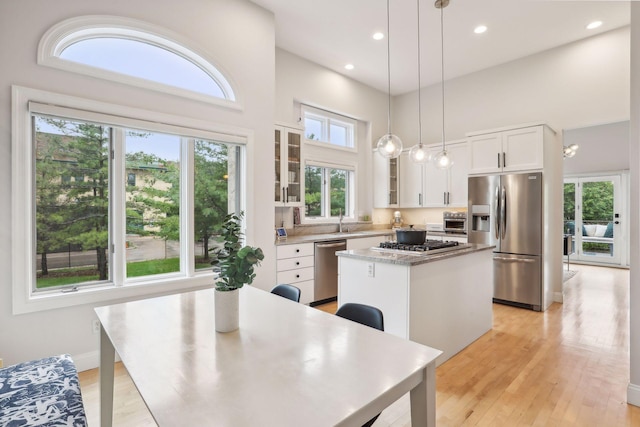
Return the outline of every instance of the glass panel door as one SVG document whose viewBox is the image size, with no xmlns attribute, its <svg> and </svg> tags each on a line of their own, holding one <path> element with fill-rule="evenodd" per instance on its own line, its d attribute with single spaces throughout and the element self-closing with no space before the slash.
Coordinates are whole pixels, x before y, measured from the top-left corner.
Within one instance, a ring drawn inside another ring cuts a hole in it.
<svg viewBox="0 0 640 427">
<path fill-rule="evenodd" d="M 593 261 L 599 263 L 620 264 L 620 256 L 622 249 L 620 234 L 620 203 L 619 198 L 620 176 L 615 176 L 606 177 L 591 177 L 566 179 L 564 187 L 564 232 L 570 234 L 574 234 L 574 258 L 583 261 Z"/>
</svg>

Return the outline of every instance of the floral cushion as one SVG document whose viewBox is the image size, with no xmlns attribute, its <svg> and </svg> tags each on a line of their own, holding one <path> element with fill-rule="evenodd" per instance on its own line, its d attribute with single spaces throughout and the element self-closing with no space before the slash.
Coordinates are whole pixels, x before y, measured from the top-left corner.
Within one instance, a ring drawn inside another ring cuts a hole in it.
<svg viewBox="0 0 640 427">
<path fill-rule="evenodd" d="M 0 369 L 0 426 L 5 427 L 31 426 L 70 427 L 76 427 L 87 426 L 86 418 L 79 385 L 77 371 L 70 355 L 62 355 L 23 363 Z"/>
</svg>

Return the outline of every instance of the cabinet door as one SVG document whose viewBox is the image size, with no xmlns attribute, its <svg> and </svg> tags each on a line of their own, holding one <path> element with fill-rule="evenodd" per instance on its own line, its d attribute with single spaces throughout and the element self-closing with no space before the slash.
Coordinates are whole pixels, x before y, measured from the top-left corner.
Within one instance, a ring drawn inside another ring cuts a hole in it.
<svg viewBox="0 0 640 427">
<path fill-rule="evenodd" d="M 468 144 L 466 143 L 451 145 L 448 149 L 452 158 L 453 164 L 449 172 L 448 199 L 448 206 L 455 207 L 462 207 L 466 208 L 468 204 L 468 177 L 470 168 L 469 163 Z"/>
<path fill-rule="evenodd" d="M 275 146 L 275 173 L 274 200 L 278 206 L 301 206 L 303 201 L 301 191 L 302 186 L 301 161 L 301 130 L 284 127 L 276 127 L 275 132 L 274 144 Z"/>
<path fill-rule="evenodd" d="M 501 172 L 502 133 L 490 133 L 469 138 L 469 148 L 470 174 L 481 174 Z"/>
<path fill-rule="evenodd" d="M 543 168 L 543 126 L 536 126 L 503 132 L 502 143 L 502 148 L 505 155 L 503 170 L 504 172 L 531 170 Z"/>
<path fill-rule="evenodd" d="M 378 154 L 374 149 L 373 157 L 374 208 L 384 208 L 398 205 L 398 159 L 387 159 Z"/>
<path fill-rule="evenodd" d="M 275 129 L 275 136 L 274 140 L 275 152 L 275 190 L 274 199 L 277 204 L 284 202 L 284 198 L 285 188 L 286 183 L 282 181 L 282 170 L 283 168 L 281 162 L 283 155 L 282 156 L 283 146 L 283 133 L 284 133 L 282 129 Z"/>
<path fill-rule="evenodd" d="M 446 193 L 448 189 L 449 171 L 437 168 L 434 163 L 430 161 L 424 167 L 424 180 L 423 184 L 424 198 L 424 207 L 442 207 L 446 205 Z M 441 145 L 430 147 L 428 151 L 432 158 L 443 149 Z M 447 148 L 448 152 L 453 156 L 449 146 Z"/>
<path fill-rule="evenodd" d="M 403 152 L 399 158 L 399 187 L 399 200 L 400 206 L 404 208 L 417 207 L 421 207 L 423 202 L 422 187 L 423 177 L 422 179 L 423 168 L 421 164 L 417 164 L 411 161 L 409 158 L 408 152 Z"/>
</svg>

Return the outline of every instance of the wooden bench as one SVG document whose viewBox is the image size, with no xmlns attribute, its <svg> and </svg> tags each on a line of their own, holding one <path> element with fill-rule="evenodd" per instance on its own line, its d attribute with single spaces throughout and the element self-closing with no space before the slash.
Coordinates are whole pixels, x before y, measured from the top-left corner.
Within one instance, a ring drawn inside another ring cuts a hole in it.
<svg viewBox="0 0 640 427">
<path fill-rule="evenodd" d="M 71 426 L 78 427 L 87 426 L 86 416 L 79 385 L 77 370 L 70 356 L 66 354 L 18 364 L 0 369 L 0 426 Z"/>
</svg>

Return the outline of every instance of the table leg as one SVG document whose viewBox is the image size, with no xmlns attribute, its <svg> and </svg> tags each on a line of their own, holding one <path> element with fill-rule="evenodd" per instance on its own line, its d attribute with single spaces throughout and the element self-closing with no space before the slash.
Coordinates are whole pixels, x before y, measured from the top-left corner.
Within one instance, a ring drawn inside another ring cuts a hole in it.
<svg viewBox="0 0 640 427">
<path fill-rule="evenodd" d="M 99 370 L 100 378 L 100 413 L 101 427 L 112 427 L 113 411 L 114 372 L 115 350 L 105 330 L 101 324 L 100 331 L 100 366 Z"/>
<path fill-rule="evenodd" d="M 411 419 L 411 423 L 412 427 L 436 427 L 436 391 L 435 380 L 436 376 L 435 367 L 435 361 L 426 366 L 423 372 L 423 381 L 410 391 Z"/>
</svg>

